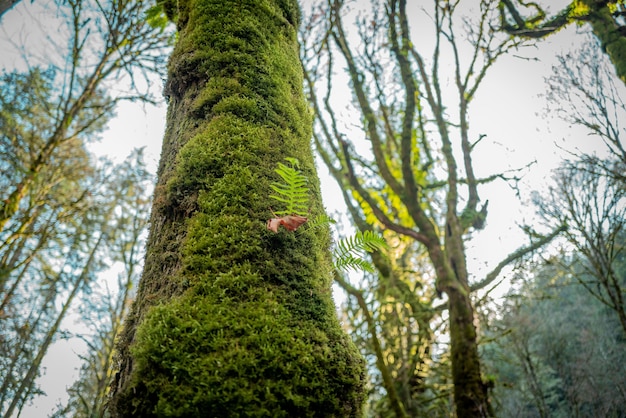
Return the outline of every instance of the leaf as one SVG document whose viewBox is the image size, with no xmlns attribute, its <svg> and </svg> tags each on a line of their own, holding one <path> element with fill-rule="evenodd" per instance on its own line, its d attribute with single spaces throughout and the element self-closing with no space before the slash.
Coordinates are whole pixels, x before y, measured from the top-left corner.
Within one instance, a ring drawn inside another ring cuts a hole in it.
<svg viewBox="0 0 626 418">
<path fill-rule="evenodd" d="M 316 215 L 313 219 L 309 220 L 309 224 L 308 229 L 312 229 L 321 227 L 326 226 L 332 224 L 336 224 L 336 221 L 332 218 L 325 214 Z"/>
<path fill-rule="evenodd" d="M 372 231 L 365 231 L 363 232 L 359 231 L 353 236 L 343 239 L 338 243 L 336 251 L 337 255 L 341 256 L 349 254 L 360 254 L 363 252 L 371 252 L 388 247 L 383 236 Z"/>
<path fill-rule="evenodd" d="M 303 217 L 308 214 L 309 189 L 307 183 L 307 179 L 299 169 L 299 160 L 287 157 L 286 160 L 289 164 L 278 163 L 278 167 L 274 170 L 281 178 L 283 183 L 275 182 L 269 185 L 276 194 L 269 195 L 270 197 L 286 205 L 286 209 L 275 212 L 279 215 L 298 215 Z"/>
<path fill-rule="evenodd" d="M 285 216 L 272 218 L 267 221 L 266 225 L 268 229 L 276 233 L 277 233 L 280 225 L 282 225 L 286 229 L 290 231 L 294 231 L 298 229 L 301 225 L 307 222 L 308 218 L 303 216 L 297 215 L 287 215 Z"/>
<path fill-rule="evenodd" d="M 333 252 L 335 260 L 335 267 L 338 269 L 346 269 L 361 270 L 371 272 L 375 269 L 368 261 L 364 259 L 365 253 L 380 250 L 388 246 L 383 236 L 372 231 L 358 231 L 355 235 L 343 239 L 338 242 L 337 247 Z"/>
<path fill-rule="evenodd" d="M 374 271 L 374 266 L 368 261 L 350 254 L 348 254 L 338 259 L 335 263 L 335 267 L 339 270 L 348 270 L 372 272 Z"/>
</svg>

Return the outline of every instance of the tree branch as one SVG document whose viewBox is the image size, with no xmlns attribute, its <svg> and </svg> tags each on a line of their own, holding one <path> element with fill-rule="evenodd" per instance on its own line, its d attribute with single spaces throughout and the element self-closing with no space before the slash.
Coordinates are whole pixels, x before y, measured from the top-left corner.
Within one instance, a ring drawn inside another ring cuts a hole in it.
<svg viewBox="0 0 626 418">
<path fill-rule="evenodd" d="M 549 234 L 540 238 L 533 243 L 525 247 L 520 248 L 510 254 L 497 265 L 491 272 L 487 274 L 483 280 L 470 286 L 470 290 L 473 292 L 482 289 L 492 283 L 496 279 L 503 269 L 505 267 L 511 263 L 549 243 L 552 240 L 561 233 L 567 230 L 567 227 L 563 225 L 553 231 Z"/>
</svg>

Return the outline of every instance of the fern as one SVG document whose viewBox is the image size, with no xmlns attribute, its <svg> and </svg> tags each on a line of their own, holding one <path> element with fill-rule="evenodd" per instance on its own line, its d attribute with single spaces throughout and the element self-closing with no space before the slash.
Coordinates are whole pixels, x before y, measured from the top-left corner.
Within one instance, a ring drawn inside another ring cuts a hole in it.
<svg viewBox="0 0 626 418">
<path fill-rule="evenodd" d="M 283 182 L 273 182 L 270 186 L 276 194 L 269 195 L 270 197 L 284 204 L 287 209 L 275 211 L 278 216 L 293 215 L 307 216 L 308 212 L 308 197 L 309 189 L 307 185 L 307 179 L 299 169 L 299 161 L 295 158 L 286 157 L 288 164 L 278 163 L 278 167 L 274 170 L 281 178 Z"/>
<path fill-rule="evenodd" d="M 321 214 L 316 216 L 308 222 L 308 228 L 309 230 L 322 227 L 328 225 L 333 224 L 333 225 L 337 223 L 334 219 L 325 214 Z"/>
<path fill-rule="evenodd" d="M 351 254 L 348 254 L 336 259 L 334 265 L 337 270 L 344 270 L 365 271 L 370 273 L 374 272 L 374 268 L 372 264 L 364 258 L 360 258 Z"/>
<path fill-rule="evenodd" d="M 335 260 L 335 267 L 338 269 L 350 270 L 348 269 L 359 270 L 363 270 L 369 272 L 373 272 L 374 268 L 371 263 L 364 258 L 365 252 L 371 252 L 382 249 L 387 247 L 386 241 L 381 235 L 371 231 L 359 231 L 353 236 L 340 240 L 333 252 Z"/>
<path fill-rule="evenodd" d="M 285 205 L 286 209 L 276 211 L 274 215 L 287 217 L 291 215 L 308 216 L 309 190 L 306 177 L 300 172 L 299 161 L 295 158 L 285 157 L 287 164 L 279 163 L 275 171 L 281 178 L 283 182 L 275 182 L 270 185 L 275 194 L 270 195 L 270 197 Z M 353 236 L 340 240 L 333 252 L 336 268 L 340 270 L 349 270 L 373 272 L 375 267 L 365 259 L 365 253 L 387 248 L 386 242 L 382 236 L 372 231 L 364 232 L 358 232 Z M 326 215 L 320 215 L 310 221 L 308 230 L 336 222 Z"/>
</svg>

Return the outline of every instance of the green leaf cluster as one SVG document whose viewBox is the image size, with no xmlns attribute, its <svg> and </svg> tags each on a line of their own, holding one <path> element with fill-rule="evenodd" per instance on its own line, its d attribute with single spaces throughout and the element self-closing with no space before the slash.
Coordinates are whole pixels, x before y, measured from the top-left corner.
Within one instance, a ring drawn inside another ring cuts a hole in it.
<svg viewBox="0 0 626 418">
<path fill-rule="evenodd" d="M 303 216 L 307 215 L 307 207 L 309 191 L 306 178 L 299 168 L 299 162 L 296 158 L 289 157 L 285 158 L 288 164 L 279 163 L 275 171 L 282 179 L 283 183 L 273 182 L 270 187 L 278 194 L 271 194 L 270 197 L 286 205 L 286 209 L 274 212 L 280 216 L 296 214 Z M 349 270 L 373 272 L 375 267 L 365 258 L 365 253 L 379 250 L 387 247 L 384 237 L 372 231 L 359 231 L 354 235 L 339 241 L 336 249 L 332 252 L 335 260 L 334 267 L 340 270 Z M 336 222 L 325 215 L 316 218 L 311 222 L 314 227 Z"/>
<path fill-rule="evenodd" d="M 308 200 L 309 190 L 306 176 L 300 171 L 298 159 L 290 157 L 285 158 L 288 164 L 278 162 L 278 167 L 274 170 L 281 178 L 283 182 L 273 182 L 270 186 L 276 194 L 269 195 L 274 199 L 284 204 L 287 209 L 275 211 L 278 216 L 290 215 L 294 215 L 306 216 L 308 212 Z"/>
<path fill-rule="evenodd" d="M 381 250 L 387 247 L 386 241 L 381 235 L 367 230 L 363 232 L 359 231 L 353 236 L 340 240 L 333 252 L 336 268 L 342 270 L 361 270 L 369 272 L 374 272 L 374 268 L 372 264 L 364 258 L 366 252 L 370 253 L 376 251 Z"/>
<path fill-rule="evenodd" d="M 167 28 L 169 21 L 168 17 L 164 8 L 164 2 L 157 2 L 157 4 L 149 8 L 146 12 L 146 19 L 148 23 L 151 27 L 159 29 L 163 31 Z"/>
</svg>

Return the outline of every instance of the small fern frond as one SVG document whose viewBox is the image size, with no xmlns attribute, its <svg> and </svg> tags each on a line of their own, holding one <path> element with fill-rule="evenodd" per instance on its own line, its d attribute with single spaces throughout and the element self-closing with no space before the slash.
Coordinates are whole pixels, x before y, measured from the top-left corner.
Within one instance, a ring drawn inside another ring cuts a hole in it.
<svg viewBox="0 0 626 418">
<path fill-rule="evenodd" d="M 368 261 L 362 258 L 349 254 L 348 254 L 336 260 L 335 267 L 339 270 L 344 270 L 365 271 L 370 273 L 374 272 L 374 266 Z"/>
<path fill-rule="evenodd" d="M 387 248 L 387 244 L 383 236 L 372 231 L 359 231 L 354 235 L 339 241 L 333 253 L 335 261 L 335 266 L 339 269 L 351 268 L 355 270 L 361 270 L 369 272 L 373 272 L 373 267 L 365 258 L 365 252 L 371 252 Z"/>
<path fill-rule="evenodd" d="M 278 163 L 278 167 L 274 170 L 282 179 L 283 183 L 275 182 L 269 185 L 276 194 L 269 195 L 270 197 L 280 202 L 285 204 L 286 208 L 275 212 L 278 216 L 291 215 L 307 216 L 308 212 L 309 190 L 307 183 L 307 179 L 299 169 L 299 161 L 295 158 L 288 158 L 286 160 L 288 164 Z"/>
<path fill-rule="evenodd" d="M 321 227 L 332 224 L 336 224 L 337 222 L 332 218 L 325 214 L 321 214 L 310 220 L 309 219 L 308 226 L 308 230 Z"/>
<path fill-rule="evenodd" d="M 364 252 L 371 252 L 382 249 L 387 247 L 386 242 L 382 236 L 372 231 L 365 231 L 363 232 L 359 231 L 355 235 L 343 239 L 338 242 L 336 250 L 338 255 L 353 254 L 361 254 Z"/>
</svg>

